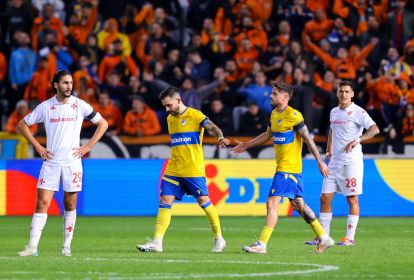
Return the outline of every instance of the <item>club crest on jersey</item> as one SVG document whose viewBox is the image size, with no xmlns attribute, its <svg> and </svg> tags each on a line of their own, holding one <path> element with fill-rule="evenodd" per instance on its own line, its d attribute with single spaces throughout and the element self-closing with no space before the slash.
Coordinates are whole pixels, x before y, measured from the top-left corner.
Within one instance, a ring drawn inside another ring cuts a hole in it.
<svg viewBox="0 0 414 280">
<path fill-rule="evenodd" d="M 277 122 L 279 126 L 282 125 L 282 120 L 280 118 Z"/>
<path fill-rule="evenodd" d="M 75 103 L 74 102 L 71 106 L 73 110 L 74 108 L 74 111 L 77 107 L 77 104 Z"/>
<path fill-rule="evenodd" d="M 55 110 L 56 108 L 53 104 L 50 108 L 50 110 Z"/>
<path fill-rule="evenodd" d="M 352 113 L 352 111 L 348 111 L 347 114 L 349 117 Z"/>
<path fill-rule="evenodd" d="M 181 125 L 184 126 L 186 125 L 187 121 L 185 119 L 181 121 Z"/>
</svg>

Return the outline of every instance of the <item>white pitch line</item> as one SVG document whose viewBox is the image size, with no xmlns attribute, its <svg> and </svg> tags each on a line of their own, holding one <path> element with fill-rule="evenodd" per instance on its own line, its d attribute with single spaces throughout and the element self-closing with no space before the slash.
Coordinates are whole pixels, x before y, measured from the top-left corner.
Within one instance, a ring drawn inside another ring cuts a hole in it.
<svg viewBox="0 0 414 280">
<path fill-rule="evenodd" d="M 143 280 L 166 279 L 190 279 L 223 278 L 246 278 L 261 277 L 295 275 L 304 275 L 314 273 L 333 271 L 338 270 L 339 266 L 302 263 L 274 262 L 275 261 L 258 261 L 228 260 L 194 260 L 172 259 L 142 259 L 138 258 L 130 259 L 124 258 L 120 259 L 104 258 L 88 258 L 71 258 L 75 260 L 94 262 L 104 262 L 108 261 L 113 262 L 137 262 L 141 263 L 145 262 L 156 263 L 221 263 L 234 264 L 257 265 L 297 266 L 307 267 L 311 269 L 266 272 L 250 273 L 237 273 L 193 274 L 195 273 L 187 274 L 174 274 L 168 273 L 164 274 L 160 273 L 140 274 L 136 274 L 132 277 L 119 276 L 102 273 L 99 278 L 102 279 L 139 279 Z M 15 259 L 17 258 L 4 257 L 0 257 L 0 259 Z M 64 270 L 59 272 L 55 272 L 55 274 L 65 274 Z M 81 274 L 88 274 L 86 273 L 77 272 Z"/>
</svg>

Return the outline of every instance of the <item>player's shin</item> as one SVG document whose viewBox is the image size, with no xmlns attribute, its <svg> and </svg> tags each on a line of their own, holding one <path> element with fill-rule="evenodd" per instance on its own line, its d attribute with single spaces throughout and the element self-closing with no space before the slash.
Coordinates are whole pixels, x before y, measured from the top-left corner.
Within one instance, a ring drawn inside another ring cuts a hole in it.
<svg viewBox="0 0 414 280">
<path fill-rule="evenodd" d="M 273 230 L 273 228 L 269 227 L 265 225 L 266 226 L 263 226 L 259 239 L 259 242 L 264 245 L 266 245 L 268 242 L 272 234 Z"/>
<path fill-rule="evenodd" d="M 30 237 L 29 246 L 33 248 L 37 248 L 42 232 L 47 220 L 47 213 L 35 213 L 33 216 L 30 231 Z"/>
<path fill-rule="evenodd" d="M 213 204 L 212 205 L 211 201 L 209 201 L 202 205 L 201 206 L 201 207 L 204 211 L 210 223 L 212 230 L 214 234 L 215 238 L 221 238 L 222 236 L 220 224 L 220 222 L 217 210 Z"/>
<path fill-rule="evenodd" d="M 325 213 L 321 212 L 319 216 L 319 219 L 322 226 L 327 234 L 329 235 L 330 231 L 330 225 L 332 218 L 332 213 Z"/>
<path fill-rule="evenodd" d="M 74 229 L 75 229 L 76 217 L 76 210 L 72 210 L 74 211 L 65 211 L 64 214 L 64 234 L 63 245 L 62 247 L 66 248 L 70 248 L 73 237 Z"/>
<path fill-rule="evenodd" d="M 359 216 L 353 215 L 349 214 L 351 215 L 348 215 L 347 224 L 347 230 L 346 237 L 350 240 L 354 240 L 355 238 L 355 234 L 357 226 L 359 220 Z"/>
<path fill-rule="evenodd" d="M 166 203 L 160 203 L 156 222 L 155 227 L 154 237 L 153 241 L 154 241 L 159 244 L 162 244 L 163 238 L 170 224 L 171 218 L 171 205 L 170 205 Z"/>
</svg>

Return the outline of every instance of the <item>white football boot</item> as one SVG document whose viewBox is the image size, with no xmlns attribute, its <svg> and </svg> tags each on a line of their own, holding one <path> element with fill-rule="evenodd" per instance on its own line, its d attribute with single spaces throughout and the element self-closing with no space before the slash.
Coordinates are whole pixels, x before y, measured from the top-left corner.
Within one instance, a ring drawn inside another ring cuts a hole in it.
<svg viewBox="0 0 414 280">
<path fill-rule="evenodd" d="M 26 245 L 22 251 L 17 254 L 22 257 L 38 256 L 38 253 L 37 248 L 32 247 L 28 245 Z"/>
<path fill-rule="evenodd" d="M 223 237 L 219 237 L 221 238 L 216 238 L 214 239 L 214 243 L 213 247 L 211 251 L 212 252 L 218 253 L 223 251 L 226 246 L 226 242 Z"/>
</svg>

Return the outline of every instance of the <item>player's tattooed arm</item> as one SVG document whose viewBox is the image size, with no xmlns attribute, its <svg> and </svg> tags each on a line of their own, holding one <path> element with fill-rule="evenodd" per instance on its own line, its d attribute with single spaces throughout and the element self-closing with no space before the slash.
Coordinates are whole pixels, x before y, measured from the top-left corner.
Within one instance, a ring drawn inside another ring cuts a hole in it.
<svg viewBox="0 0 414 280">
<path fill-rule="evenodd" d="M 217 139 L 220 145 L 220 147 L 225 147 L 230 144 L 230 140 L 229 140 L 223 136 L 223 133 L 219 127 L 210 120 L 207 120 L 206 125 L 205 123 L 204 127 L 208 132 L 211 135 L 215 136 Z"/>
<path fill-rule="evenodd" d="M 374 124 L 370 126 L 366 132 L 361 135 L 360 139 L 361 141 L 369 139 L 373 137 L 379 133 L 380 132 L 378 126 L 375 124 Z"/>
<path fill-rule="evenodd" d="M 316 217 L 312 209 L 304 202 L 303 198 L 299 197 L 296 198 L 289 201 L 291 202 L 293 208 L 299 213 L 308 224 L 313 223 L 311 222 L 315 221 Z"/>
<path fill-rule="evenodd" d="M 296 131 L 299 133 L 306 143 L 310 151 L 313 155 L 317 161 L 320 172 L 324 177 L 327 177 L 329 173 L 329 170 L 325 163 L 322 160 L 315 143 L 309 133 L 309 131 L 306 125 L 304 125 L 299 129 Z"/>
<path fill-rule="evenodd" d="M 379 133 L 379 129 L 377 125 L 373 124 L 374 125 L 371 125 L 365 133 L 364 133 L 358 138 L 354 140 L 347 144 L 345 148 L 345 152 L 351 152 L 353 148 L 361 142 L 361 141 L 369 139 L 373 137 L 377 134 Z"/>
</svg>

